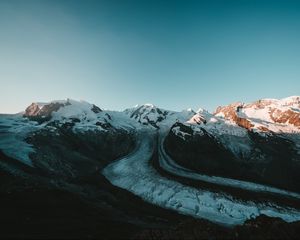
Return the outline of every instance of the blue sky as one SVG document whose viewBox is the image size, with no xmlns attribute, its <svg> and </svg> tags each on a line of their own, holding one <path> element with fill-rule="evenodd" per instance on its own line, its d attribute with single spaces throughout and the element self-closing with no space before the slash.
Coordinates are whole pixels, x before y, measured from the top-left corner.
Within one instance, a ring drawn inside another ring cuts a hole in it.
<svg viewBox="0 0 300 240">
<path fill-rule="evenodd" d="M 300 1 L 243 0 L 235 1 L 182 1 L 131 0 L 83 1 L 44 0 L 30 1 L 0 0 L 0 112 L 17 112 L 22 110 L 33 101 L 46 101 L 69 98 L 86 100 L 103 108 L 121 110 L 139 103 L 152 103 L 166 109 L 180 110 L 191 107 L 195 109 L 201 107 L 212 111 L 219 105 L 237 101 L 247 102 L 262 98 L 279 98 L 300 94 Z"/>
</svg>

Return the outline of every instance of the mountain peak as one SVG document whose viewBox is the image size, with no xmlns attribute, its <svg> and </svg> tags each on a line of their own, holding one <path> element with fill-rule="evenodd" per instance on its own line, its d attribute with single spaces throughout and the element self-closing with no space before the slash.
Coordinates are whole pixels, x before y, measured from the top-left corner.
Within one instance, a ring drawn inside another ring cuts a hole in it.
<svg viewBox="0 0 300 240">
<path fill-rule="evenodd" d="M 239 102 L 233 103 L 226 106 L 218 107 L 214 113 L 216 117 L 221 117 L 234 122 L 240 126 L 249 129 L 258 129 L 262 131 L 285 132 L 291 132 L 300 130 L 300 97 L 296 96 L 292 96 L 287 98 L 279 99 L 269 99 L 271 98 L 262 99 L 246 104 Z"/>
<path fill-rule="evenodd" d="M 24 116 L 36 121 L 42 122 L 47 121 L 51 119 L 55 119 L 58 120 L 64 118 L 70 118 L 74 117 L 78 118 L 84 116 L 91 118 L 93 114 L 94 115 L 103 111 L 100 108 L 93 104 L 91 104 L 85 101 L 78 101 L 70 99 L 65 100 L 57 100 L 46 103 L 40 103 L 36 102 L 27 107 L 25 111 Z"/>
<path fill-rule="evenodd" d="M 157 107 L 153 104 L 149 103 L 144 103 L 146 104 L 141 105 L 145 107 L 155 108 Z"/>
</svg>

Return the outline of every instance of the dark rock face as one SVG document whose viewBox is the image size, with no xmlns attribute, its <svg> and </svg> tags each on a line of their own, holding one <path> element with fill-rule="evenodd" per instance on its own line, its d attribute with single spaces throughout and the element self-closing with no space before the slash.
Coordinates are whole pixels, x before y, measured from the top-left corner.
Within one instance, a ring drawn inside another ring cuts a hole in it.
<svg viewBox="0 0 300 240">
<path fill-rule="evenodd" d="M 99 113 L 103 111 L 97 106 L 93 104 L 93 106 L 91 110 L 95 113 Z"/>
<path fill-rule="evenodd" d="M 87 239 L 96 238 L 100 239 L 105 238 L 116 238 L 121 235 L 129 238 L 133 232 L 138 230 L 138 227 L 126 222 L 121 223 L 110 219 L 103 209 L 96 207 L 81 199 L 78 195 L 65 191 L 53 189 L 48 189 L 45 187 L 36 186 L 24 190 L 12 191 L 8 194 L 0 190 L 1 203 L 2 206 L 0 220 L 1 228 L 0 239 Z"/>
<path fill-rule="evenodd" d="M 42 130 L 28 137 L 27 141 L 35 146 L 36 152 L 31 155 L 35 167 L 51 173 L 71 178 L 75 178 L 81 176 L 87 176 L 95 172 L 99 172 L 102 168 L 112 161 L 131 152 L 135 145 L 134 138 L 134 134 L 121 130 L 116 130 L 107 126 L 110 131 L 94 131 L 74 132 L 72 129 L 74 123 L 66 123 L 60 127 L 56 126 L 53 131 Z M 53 122 L 51 126 L 53 130 Z"/>
<path fill-rule="evenodd" d="M 59 189 L 33 176 L 19 177 L 0 170 L 0 223 L 2 227 L 0 234 L 0 239 L 81 239 L 151 239 L 155 240 L 166 239 L 263 239 L 297 239 L 300 234 L 300 222 L 287 223 L 280 219 L 262 216 L 246 221 L 243 225 L 232 228 L 226 228 L 201 219 L 194 219 L 174 213 L 146 203 L 137 197 L 124 190 L 112 186 L 98 173 L 83 181 L 77 181 L 76 186 L 83 191 L 75 193 L 71 191 Z M 5 158 L 0 152 L 1 161 Z"/>
<path fill-rule="evenodd" d="M 97 127 L 98 126 L 101 126 L 102 128 L 107 129 L 111 128 L 113 126 L 108 122 L 103 122 L 105 123 L 101 122 L 96 122 Z"/>
<path fill-rule="evenodd" d="M 135 235 L 134 239 L 138 240 L 143 239 L 156 240 L 187 239 L 191 240 L 206 239 L 267 239 L 297 239 L 300 233 L 300 222 L 287 223 L 277 218 L 272 218 L 262 215 L 254 219 L 248 220 L 242 225 L 229 229 L 200 220 L 192 220 L 184 221 L 180 223 L 172 229 L 146 229 L 141 231 Z"/>
<path fill-rule="evenodd" d="M 233 154 L 226 150 L 222 144 L 218 142 L 215 138 L 203 129 L 202 128 L 203 134 L 199 135 L 194 133 L 191 127 L 185 125 L 180 123 L 176 123 L 172 128 L 177 127 L 182 131 L 189 134 L 185 139 L 178 136 L 171 130 L 165 140 L 165 148 L 167 152 L 176 162 L 185 167 L 190 169 L 208 174 L 224 176 L 227 175 L 227 176 L 238 177 L 241 167 L 238 163 Z"/>
<path fill-rule="evenodd" d="M 271 134 L 266 137 L 251 131 L 247 131 L 253 146 L 253 150 L 247 155 L 237 157 L 221 143 L 202 128 L 203 134 L 201 135 L 194 134 L 190 127 L 178 123 L 171 128 L 179 126 L 181 131 L 190 134 L 184 139 L 177 135 L 171 130 L 168 135 L 165 141 L 165 148 L 168 154 L 179 164 L 185 167 L 196 171 L 202 173 L 213 175 L 252 181 L 298 192 L 300 192 L 300 175 L 298 174 L 300 170 L 300 156 L 294 148 L 294 143 L 290 141 L 282 135 Z M 258 150 L 264 156 L 264 160 L 256 158 Z"/>
<path fill-rule="evenodd" d="M 260 215 L 255 219 L 247 220 L 243 226 L 239 226 L 235 227 L 234 231 L 236 236 L 241 239 L 295 239 L 299 236 L 300 232 L 300 222 L 288 223 L 284 222 L 281 218 L 272 218 L 264 215 Z"/>
<path fill-rule="evenodd" d="M 293 191 L 300 192 L 300 183 L 299 185 L 300 177 L 299 173 L 300 167 L 300 156 L 297 152 L 294 147 L 294 143 L 286 138 L 285 139 L 285 135 L 277 134 L 273 134 L 266 138 L 256 133 L 250 131 L 249 133 L 248 133 L 254 145 L 254 149 L 259 149 L 265 156 L 266 161 L 262 162 L 258 161 L 251 161 L 249 165 L 249 170 L 255 175 L 259 176 L 260 181 L 264 183 L 276 186 L 282 188 L 289 189 Z"/>
<path fill-rule="evenodd" d="M 62 181 L 58 184 L 54 185 L 50 182 L 59 180 L 56 176 L 52 176 L 47 180 L 46 176 L 40 177 L 33 174 L 24 173 L 26 177 L 15 176 L 0 169 L 0 208 L 1 212 L 0 217 L 1 230 L 0 235 L 0 239 L 129 239 L 138 232 L 145 226 L 167 226 L 184 218 L 175 213 L 170 213 L 166 210 L 157 207 L 144 202 L 137 197 L 124 190 L 114 187 L 99 173 L 92 175 L 88 178 L 79 180 L 65 186 Z M 0 151 L 0 157 L 2 161 L 5 158 Z"/>
</svg>

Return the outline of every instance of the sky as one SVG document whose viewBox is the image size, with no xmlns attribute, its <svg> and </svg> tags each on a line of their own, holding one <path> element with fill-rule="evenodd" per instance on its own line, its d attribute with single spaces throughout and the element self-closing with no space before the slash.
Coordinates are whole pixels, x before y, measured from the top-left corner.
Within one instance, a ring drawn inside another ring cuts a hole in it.
<svg viewBox="0 0 300 240">
<path fill-rule="evenodd" d="M 44 102 L 61 99 L 85 100 L 105 109 L 120 110 L 139 104 L 152 103 L 164 109 L 178 110 L 192 108 L 196 110 L 200 107 L 212 111 L 219 105 L 225 105 L 236 101 L 249 102 L 263 98 L 281 98 L 300 94 L 300 1 L 244 0 L 233 1 L 229 0 L 185 1 L 169 0 L 84 0 L 80 1 L 72 0 L 0 0 L 0 113 L 15 113 L 23 110 L 32 102 Z"/>
</svg>

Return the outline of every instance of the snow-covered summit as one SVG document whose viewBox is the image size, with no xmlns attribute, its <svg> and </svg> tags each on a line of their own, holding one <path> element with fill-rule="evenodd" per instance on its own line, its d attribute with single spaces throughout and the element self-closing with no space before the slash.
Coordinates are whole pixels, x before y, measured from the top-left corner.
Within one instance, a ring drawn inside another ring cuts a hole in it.
<svg viewBox="0 0 300 240">
<path fill-rule="evenodd" d="M 70 99 L 65 100 L 58 100 L 52 101 L 48 103 L 32 103 L 25 111 L 23 116 L 35 121 L 46 124 L 51 122 L 55 122 L 60 125 L 70 122 L 74 125 L 74 129 L 79 129 L 83 130 L 94 129 L 102 130 L 114 126 L 117 128 L 122 127 L 122 123 L 119 119 L 115 119 L 107 112 L 109 111 L 104 111 L 94 104 L 89 103 L 85 101 L 78 101 Z"/>
<path fill-rule="evenodd" d="M 119 120 L 117 125 L 125 122 L 133 126 L 148 126 L 156 128 L 160 128 L 160 126 L 171 126 L 177 121 L 200 125 L 206 124 L 213 125 L 217 128 L 223 129 L 234 124 L 237 127 L 260 132 L 300 132 L 300 96 L 293 96 L 282 99 L 272 99 L 268 98 L 248 103 L 237 102 L 224 106 L 218 107 L 213 114 L 201 108 L 196 112 L 191 109 L 187 109 L 179 112 L 162 109 L 150 103 L 139 105 L 129 108 L 122 112 L 118 112 L 104 111 L 95 105 L 84 101 L 77 101 L 69 99 L 65 100 L 54 101 L 47 103 L 32 103 L 26 110 L 24 116 L 36 120 L 44 121 L 55 120 L 61 121 L 72 118 L 76 119 L 83 124 L 87 124 L 94 123 L 106 116 L 105 122 L 110 122 L 115 114 Z"/>
<path fill-rule="evenodd" d="M 155 128 L 159 128 L 162 126 L 171 126 L 177 121 L 185 122 L 186 121 L 194 115 L 196 113 L 191 109 L 187 109 L 180 112 L 166 110 L 161 108 L 156 107 L 155 105 L 151 104 L 147 103 L 149 104 L 137 105 L 137 106 L 133 108 L 127 109 L 124 111 L 129 117 L 142 124 L 142 125 L 146 125 L 151 126 Z"/>
<path fill-rule="evenodd" d="M 215 117 L 222 117 L 226 119 L 230 120 L 234 122 L 239 126 L 244 127 L 248 129 L 252 129 L 261 131 L 284 132 L 300 132 L 300 96 L 293 96 L 288 98 L 278 99 L 263 99 L 250 103 L 246 104 L 242 103 L 235 103 L 222 107 L 218 107 L 215 113 Z"/>
<path fill-rule="evenodd" d="M 158 127 L 157 124 L 163 120 L 165 119 L 168 114 L 168 112 L 159 108 L 152 104 L 146 103 L 148 104 L 138 105 L 135 107 L 128 109 L 127 109 L 123 112 L 128 115 L 131 118 L 144 125 L 150 125 L 154 127 Z"/>
<path fill-rule="evenodd" d="M 77 118 L 81 120 L 90 120 L 90 121 L 96 118 L 99 113 L 103 111 L 100 108 L 93 104 L 91 104 L 85 101 L 77 101 L 68 99 L 67 101 L 63 103 L 64 105 L 58 109 L 59 110 L 53 112 L 52 115 L 53 119 L 57 119 L 59 120 L 62 118 Z"/>
<path fill-rule="evenodd" d="M 28 107 L 26 109 L 24 115 L 25 117 L 38 119 L 39 118 L 47 120 L 58 120 L 62 118 L 67 118 L 76 117 L 80 119 L 85 118 L 92 118 L 99 113 L 103 111 L 100 108 L 93 104 L 83 101 L 78 101 L 70 99 L 65 100 L 60 100 L 52 101 L 48 103 L 33 103 Z"/>
<path fill-rule="evenodd" d="M 248 155 L 253 145 L 249 136 L 249 131 L 257 133 L 262 137 L 267 137 L 272 135 L 275 133 L 285 134 L 290 139 L 297 142 L 300 131 L 300 112 L 299 103 L 300 97 L 295 96 L 282 99 L 263 99 L 250 103 L 235 102 L 226 106 L 218 107 L 214 113 L 212 114 L 200 108 L 189 120 L 185 122 L 191 129 L 194 135 L 200 133 L 204 130 L 224 144 L 225 147 L 230 149 L 234 153 L 238 155 Z M 185 135 L 177 131 L 179 137 Z M 300 151 L 298 147 L 296 151 Z"/>
</svg>

